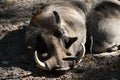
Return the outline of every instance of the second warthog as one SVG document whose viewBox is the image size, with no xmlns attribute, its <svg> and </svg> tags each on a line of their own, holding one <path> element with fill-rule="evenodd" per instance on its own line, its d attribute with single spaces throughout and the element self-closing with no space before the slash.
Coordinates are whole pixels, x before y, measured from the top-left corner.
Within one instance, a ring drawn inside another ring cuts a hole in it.
<svg viewBox="0 0 120 80">
<path fill-rule="evenodd" d="M 88 42 L 91 38 L 91 46 L 89 47 L 91 51 L 91 52 L 98 53 L 108 51 L 113 51 L 118 49 L 120 44 L 120 1 L 116 0 L 106 0 L 99 2 L 94 5 L 92 9 L 88 15 L 87 20 L 87 28 Z"/>
</svg>

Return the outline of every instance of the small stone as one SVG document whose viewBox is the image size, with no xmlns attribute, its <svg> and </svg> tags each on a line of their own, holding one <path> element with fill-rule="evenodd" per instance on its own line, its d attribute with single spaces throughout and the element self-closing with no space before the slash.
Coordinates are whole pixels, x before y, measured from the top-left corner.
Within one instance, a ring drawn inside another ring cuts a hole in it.
<svg viewBox="0 0 120 80">
<path fill-rule="evenodd" d="M 33 73 L 29 71 L 28 71 L 24 74 L 27 75 L 31 75 Z"/>
</svg>

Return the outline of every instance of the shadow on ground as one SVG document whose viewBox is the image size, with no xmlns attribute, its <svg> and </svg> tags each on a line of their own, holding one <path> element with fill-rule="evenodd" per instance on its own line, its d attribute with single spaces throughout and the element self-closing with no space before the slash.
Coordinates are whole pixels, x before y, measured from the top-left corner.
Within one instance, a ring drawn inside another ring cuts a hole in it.
<svg viewBox="0 0 120 80">
<path fill-rule="evenodd" d="M 13 70 L 13 71 L 10 77 L 16 76 L 14 75 L 14 74 L 19 71 L 19 74 L 20 72 L 22 73 L 18 75 L 15 77 L 21 77 L 29 76 L 31 75 L 35 77 L 39 77 L 43 76 L 51 78 L 50 77 L 56 78 L 54 77 L 58 77 L 61 75 L 57 74 L 53 73 L 54 72 L 44 71 L 36 67 L 35 62 L 34 64 L 33 56 L 30 56 L 28 61 L 24 63 L 21 59 L 21 58 L 23 51 L 22 49 L 24 44 L 23 41 L 24 43 L 24 33 L 25 29 L 19 29 L 21 30 L 17 30 L 9 32 L 8 33 L 6 32 L 7 33 L 0 41 L 0 67 L 4 69 L 5 70 L 6 68 L 6 74 L 4 73 L 5 75 L 9 74 L 8 71 L 9 70 Z M 30 75 L 26 75 L 24 76 L 25 72 L 24 74 L 24 71 L 30 71 L 31 73 Z M 14 67 L 17 67 L 18 69 L 14 69 Z M 3 75 L 2 71 L 0 74 Z M 20 67 L 22 69 L 19 69 Z M 7 75 L 6 77 L 8 77 Z"/>
</svg>

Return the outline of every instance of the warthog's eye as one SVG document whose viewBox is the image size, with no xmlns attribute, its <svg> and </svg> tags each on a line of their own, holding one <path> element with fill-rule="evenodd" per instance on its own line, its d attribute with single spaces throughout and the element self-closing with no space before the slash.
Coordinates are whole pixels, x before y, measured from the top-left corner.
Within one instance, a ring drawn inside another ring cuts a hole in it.
<svg viewBox="0 0 120 80">
<path fill-rule="evenodd" d="M 58 37 L 59 39 L 62 35 L 62 33 L 61 32 L 57 30 L 57 31 L 54 32 L 54 36 Z"/>
</svg>

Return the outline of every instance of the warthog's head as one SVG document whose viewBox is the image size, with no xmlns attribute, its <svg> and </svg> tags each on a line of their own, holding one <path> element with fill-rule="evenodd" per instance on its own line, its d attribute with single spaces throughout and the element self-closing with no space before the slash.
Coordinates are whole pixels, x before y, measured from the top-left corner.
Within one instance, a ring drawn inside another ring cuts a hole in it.
<svg viewBox="0 0 120 80">
<path fill-rule="evenodd" d="M 77 42 L 77 38 L 76 36 L 71 33 L 66 35 L 65 31 L 65 27 L 63 28 L 61 27 L 62 23 L 60 15 L 55 11 L 51 12 L 53 13 L 46 14 L 42 14 L 42 12 L 38 12 L 32 19 L 28 28 L 27 32 L 27 37 L 28 41 L 31 37 L 29 36 L 34 36 L 34 42 L 35 40 L 34 46 L 35 44 L 34 54 L 34 58 L 37 65 L 39 67 L 42 69 L 47 70 L 64 71 L 66 71 L 70 69 L 81 60 L 81 57 L 84 53 L 84 47 L 82 43 L 80 47 L 83 49 L 81 53 L 77 54 L 78 53 L 74 53 L 73 54 L 74 50 L 73 48 L 73 52 L 70 52 L 69 49 L 74 43 L 76 40 Z M 72 36 L 68 36 L 71 35 L 72 34 Z M 31 47 L 33 47 L 32 45 Z"/>
</svg>

